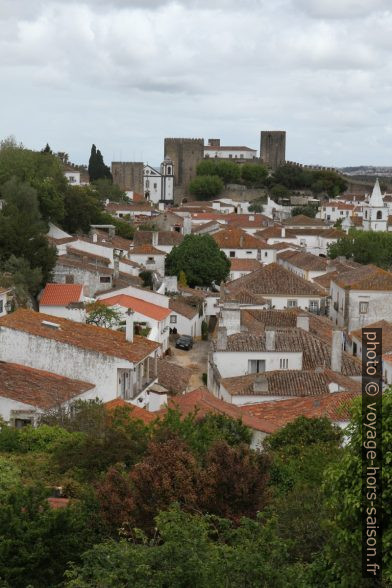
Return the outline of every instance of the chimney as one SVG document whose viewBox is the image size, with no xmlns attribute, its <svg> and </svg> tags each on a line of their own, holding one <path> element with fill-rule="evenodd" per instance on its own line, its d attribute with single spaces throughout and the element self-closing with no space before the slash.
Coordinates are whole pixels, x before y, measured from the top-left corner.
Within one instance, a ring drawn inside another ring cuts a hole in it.
<svg viewBox="0 0 392 588">
<path fill-rule="evenodd" d="M 93 243 L 97 243 L 98 237 L 97 233 L 95 232 L 93 232 L 92 235 L 92 241 Z"/>
<path fill-rule="evenodd" d="M 242 248 L 244 244 L 244 235 L 241 234 L 240 236 L 240 240 L 239 245 L 240 243 L 240 248 Z"/>
<path fill-rule="evenodd" d="M 285 238 L 286 236 L 286 231 L 285 227 L 282 227 L 281 230 L 281 238 Z"/>
<path fill-rule="evenodd" d="M 115 235 L 115 227 L 110 225 L 109 224 L 108 230 L 108 234 L 110 238 L 113 238 Z"/>
<path fill-rule="evenodd" d="M 126 313 L 126 326 L 125 335 L 126 341 L 127 341 L 131 343 L 133 342 L 134 326 L 134 322 L 133 318 L 134 312 L 132 309 L 128 309 Z"/>
<path fill-rule="evenodd" d="M 236 303 L 224 302 L 221 308 L 220 315 L 220 326 L 227 328 L 227 335 L 229 335 L 241 332 L 241 315 L 240 306 Z"/>
<path fill-rule="evenodd" d="M 266 351 L 275 351 L 275 330 L 270 329 L 266 329 L 265 332 L 265 345 Z"/>
<path fill-rule="evenodd" d="M 152 246 L 156 247 L 158 244 L 159 235 L 158 231 L 152 231 Z"/>
<path fill-rule="evenodd" d="M 218 327 L 217 334 L 217 342 L 216 347 L 217 351 L 225 351 L 227 347 L 227 331 L 226 327 Z"/>
<path fill-rule="evenodd" d="M 261 374 L 257 374 L 253 384 L 253 389 L 254 393 L 263 393 L 268 392 L 268 381 L 266 375 L 263 373 L 259 373 Z"/>
<path fill-rule="evenodd" d="M 303 315 L 298 315 L 296 321 L 296 327 L 299 328 L 303 329 L 305 331 L 309 332 L 309 316 Z"/>
<path fill-rule="evenodd" d="M 342 337 L 342 331 L 335 328 L 332 332 L 332 338 L 331 361 L 331 369 L 336 372 L 341 373 L 342 367 L 343 342 Z"/>
<path fill-rule="evenodd" d="M 119 277 L 119 258 L 118 256 L 114 256 L 113 261 L 113 269 L 114 267 L 113 277 L 114 279 L 118 279 Z"/>
</svg>

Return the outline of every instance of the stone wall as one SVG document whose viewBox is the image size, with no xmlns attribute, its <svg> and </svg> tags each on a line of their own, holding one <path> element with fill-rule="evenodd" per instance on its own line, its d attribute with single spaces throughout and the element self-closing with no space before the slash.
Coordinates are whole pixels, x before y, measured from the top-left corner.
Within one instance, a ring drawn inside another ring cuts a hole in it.
<svg viewBox="0 0 392 588">
<path fill-rule="evenodd" d="M 112 168 L 113 181 L 124 191 L 132 191 L 140 194 L 144 194 L 144 166 L 143 162 L 112 162 L 111 168 Z"/>
</svg>

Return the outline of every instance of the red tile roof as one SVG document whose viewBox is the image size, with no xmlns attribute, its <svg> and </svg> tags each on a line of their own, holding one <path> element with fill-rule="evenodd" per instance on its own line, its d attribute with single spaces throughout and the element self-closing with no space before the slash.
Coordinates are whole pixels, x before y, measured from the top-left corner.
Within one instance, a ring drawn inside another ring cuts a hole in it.
<svg viewBox="0 0 392 588">
<path fill-rule="evenodd" d="M 260 249 L 260 241 L 256 238 L 241 230 L 235 227 L 229 227 L 231 228 L 224 229 L 213 234 L 212 237 L 221 249 Z"/>
<path fill-rule="evenodd" d="M 323 227 L 328 228 L 324 220 L 316 218 L 312 218 L 305 215 L 297 215 L 289 218 L 283 221 L 283 225 L 291 227 L 297 227 L 301 226 L 310 227 Z"/>
<path fill-rule="evenodd" d="M 63 284 L 47 283 L 43 291 L 40 301 L 40 306 L 66 306 L 72 302 L 77 302 L 81 301 L 83 294 L 83 285 L 77 284 Z"/>
<path fill-rule="evenodd" d="M 164 256 L 167 254 L 161 250 L 158 249 L 149 244 L 144 244 L 134 247 L 130 252 L 131 256 L 134 255 L 157 255 Z"/>
<path fill-rule="evenodd" d="M 342 273 L 338 277 L 333 280 L 337 285 L 347 289 L 367 291 L 392 291 L 392 273 L 373 265 L 366 265 L 353 270 Z"/>
<path fill-rule="evenodd" d="M 209 392 L 207 388 L 201 387 L 185 394 L 171 398 L 168 403 L 169 408 L 177 408 L 183 416 L 197 411 L 197 416 L 201 418 L 208 414 L 224 414 L 234 419 L 238 419 L 242 420 L 243 424 L 252 429 L 262 431 L 268 433 L 273 433 L 278 429 L 274 424 L 262 419 L 256 418 L 251 415 L 241 411 L 239 407 L 219 399 Z M 163 409 L 159 414 L 163 414 L 167 411 Z"/>
<path fill-rule="evenodd" d="M 351 391 L 342 391 L 315 397 L 296 398 L 260 403 L 241 407 L 242 412 L 265 420 L 275 427 L 279 428 L 301 416 L 312 418 L 326 417 L 335 422 L 344 422 L 350 420 L 350 407 L 354 399 L 360 396 L 361 392 Z"/>
<path fill-rule="evenodd" d="M 24 403 L 43 409 L 47 409 L 61 404 L 94 388 L 93 384 L 60 376 L 53 373 L 13 363 L 0 362 L 0 396 Z"/>
<path fill-rule="evenodd" d="M 132 404 L 128 402 L 121 398 L 116 398 L 111 401 L 104 403 L 104 407 L 110 412 L 114 410 L 118 407 L 124 407 L 129 409 L 129 416 L 138 420 L 142 420 L 146 425 L 155 420 L 156 416 L 145 409 Z"/>
<path fill-rule="evenodd" d="M 171 298 L 169 302 L 169 306 L 170 310 L 185 317 L 189 319 L 193 319 L 199 313 L 198 309 L 188 303 L 184 302 L 184 298 L 183 296 L 181 301 L 177 298 Z"/>
<path fill-rule="evenodd" d="M 306 271 L 327 271 L 327 265 L 328 263 L 326 259 L 307 252 L 303 252 L 290 250 L 286 250 L 281 252 L 276 255 L 278 259 L 288 263 L 293 266 L 297 267 Z"/>
<path fill-rule="evenodd" d="M 138 362 L 142 360 L 160 347 L 159 343 L 151 341 L 141 336 L 134 336 L 133 343 L 126 341 L 124 333 L 91 325 L 79 323 L 66 319 L 36 312 L 32 310 L 21 308 L 12 313 L 0 318 L 0 326 L 14 330 L 25 332 L 35 336 L 58 341 L 62 343 L 105 355 L 120 358 L 132 362 Z M 44 321 L 58 324 L 60 328 L 53 328 L 44 324 Z"/>
<path fill-rule="evenodd" d="M 262 264 L 257 260 L 253 259 L 230 258 L 231 268 L 232 271 L 247 271 L 251 272 L 261 268 Z"/>
<path fill-rule="evenodd" d="M 132 310 L 143 315 L 158 321 L 162 321 L 170 315 L 171 311 L 170 309 L 151 303 L 141 299 L 124 294 L 120 294 L 112 297 L 102 299 L 99 301 L 108 306 L 118 305 Z"/>
<path fill-rule="evenodd" d="M 387 353 L 392 352 L 392 323 L 385 320 L 382 320 L 366 325 L 366 328 L 382 328 L 382 349 L 383 353 Z M 354 337 L 360 341 L 362 340 L 362 329 L 358 329 L 351 332 L 349 336 Z"/>
</svg>

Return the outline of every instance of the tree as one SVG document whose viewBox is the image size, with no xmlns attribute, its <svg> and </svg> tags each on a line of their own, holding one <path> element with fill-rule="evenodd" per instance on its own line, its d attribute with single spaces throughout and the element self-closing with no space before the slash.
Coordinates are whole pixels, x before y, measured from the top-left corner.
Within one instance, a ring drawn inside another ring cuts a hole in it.
<svg viewBox="0 0 392 588">
<path fill-rule="evenodd" d="M 249 212 L 262 213 L 264 209 L 263 205 L 261 202 L 253 201 L 248 208 Z"/>
<path fill-rule="evenodd" d="M 91 303 L 86 307 L 87 313 L 86 319 L 86 323 L 106 328 L 112 328 L 116 326 L 121 322 L 122 318 L 121 312 L 112 307 L 108 306 L 100 301 L 96 301 Z"/>
<path fill-rule="evenodd" d="M 0 265 L 0 286 L 12 288 L 13 292 L 14 305 L 17 307 L 28 307 L 32 306 L 32 302 L 31 297 L 37 294 L 43 281 L 43 276 L 42 272 L 38 267 L 33 269 L 25 258 L 21 257 L 17 258 L 12 254 L 9 259 Z"/>
<path fill-rule="evenodd" d="M 187 281 L 186 275 L 184 271 L 180 271 L 178 277 L 178 284 L 181 286 L 186 287 L 188 286 Z"/>
<path fill-rule="evenodd" d="M 273 183 L 275 185 L 281 185 L 291 190 L 296 189 L 306 188 L 310 187 L 313 178 L 312 176 L 312 172 L 305 170 L 299 166 L 295 166 L 290 164 L 284 164 L 276 169 L 272 177 Z"/>
<path fill-rule="evenodd" d="M 315 218 L 318 210 L 318 206 L 309 204 L 305 206 L 300 206 L 294 207 L 291 211 L 291 216 L 294 217 L 300 215 L 304 215 L 310 218 Z"/>
<path fill-rule="evenodd" d="M 65 212 L 62 224 L 62 228 L 69 233 L 88 232 L 91 224 L 100 224 L 103 209 L 103 205 L 94 189 L 88 186 L 73 186 L 69 185 L 65 193 L 64 202 Z"/>
<path fill-rule="evenodd" d="M 196 588 L 237 587 L 257 588 L 271 586 L 282 588 L 289 586 L 305 586 L 302 567 L 287 565 L 287 545 L 277 536 L 274 523 L 269 521 L 243 519 L 238 527 L 233 527 L 229 521 L 215 517 L 190 514 L 181 511 L 177 504 L 168 511 L 159 513 L 156 519 L 156 539 L 149 539 L 140 531 L 133 532 L 129 540 L 109 541 L 96 545 L 82 556 L 83 563 L 72 567 L 67 573 L 67 588 L 87 588 L 91 586 L 104 586 L 108 588 L 124 588 L 128 586 L 163 588 L 168 587 L 179 588 L 191 586 Z"/>
<path fill-rule="evenodd" d="M 202 200 L 209 199 L 213 198 L 217 196 L 222 192 L 224 188 L 224 184 L 220 177 L 216 175 L 204 175 L 202 176 L 198 176 L 191 181 L 188 188 L 190 193 L 194 195 L 197 199 Z"/>
<path fill-rule="evenodd" d="M 270 192 L 272 199 L 277 200 L 288 198 L 289 194 L 290 196 L 290 191 L 288 188 L 281 184 L 274 184 L 270 190 Z"/>
<path fill-rule="evenodd" d="M 187 235 L 179 246 L 173 248 L 166 258 L 165 262 L 167 275 L 179 275 L 181 271 L 185 273 L 189 287 L 200 286 L 210 286 L 214 283 L 218 284 L 225 280 L 229 274 L 230 268 L 230 261 L 220 249 L 214 240 L 210 235 Z"/>
<path fill-rule="evenodd" d="M 343 236 L 328 247 L 328 255 L 332 260 L 339 256 L 343 256 L 362 264 L 374 264 L 389 271 L 392 267 L 392 233 L 386 232 L 360 231 L 352 229 L 348 234 Z"/>
<path fill-rule="evenodd" d="M 197 176 L 218 176 L 223 182 L 225 184 L 237 182 L 240 180 L 240 167 L 236 163 L 229 161 L 215 160 L 211 159 L 207 159 L 200 162 L 197 167 Z"/>
<path fill-rule="evenodd" d="M 148 270 L 144 270 L 139 273 L 139 277 L 143 280 L 143 287 L 146 288 L 153 289 L 153 273 Z"/>
<path fill-rule="evenodd" d="M 335 197 L 347 190 L 348 184 L 346 180 L 339 174 L 337 172 L 325 170 L 321 170 L 312 172 L 312 178 L 311 189 L 315 194 L 319 194 L 324 192 L 331 198 Z"/>
<path fill-rule="evenodd" d="M 342 431 L 338 426 L 331 424 L 330 420 L 326 417 L 318 418 L 309 418 L 301 416 L 291 422 L 274 434 L 269 436 L 265 442 L 265 447 L 274 450 L 281 449 L 287 447 L 289 448 L 306 447 L 322 442 L 339 444 L 342 439 Z"/>
<path fill-rule="evenodd" d="M 105 201 L 108 199 L 113 202 L 129 202 L 125 192 L 116 184 L 111 181 L 108 177 L 104 177 L 96 180 L 92 183 L 97 192 L 99 196 L 100 200 Z"/>
<path fill-rule="evenodd" d="M 46 143 L 46 145 L 42 150 L 43 153 L 47 153 L 51 154 L 53 153 L 48 143 Z"/>
<path fill-rule="evenodd" d="M 262 165 L 254 164 L 243 164 L 241 167 L 241 177 L 245 184 L 249 187 L 254 188 L 258 188 L 264 186 L 266 179 L 268 175 L 268 171 L 266 167 Z"/>
<path fill-rule="evenodd" d="M 364 450 L 362 434 L 363 421 L 361 397 L 353 403 L 351 420 L 347 434 L 350 441 L 345 448 L 341 459 L 327 470 L 325 482 L 326 501 L 331 509 L 331 519 L 332 533 L 325 551 L 326 564 L 334 576 L 335 585 L 346 586 L 375 586 L 372 582 L 366 583 L 362 581 L 361 571 L 362 505 L 361 497 L 362 477 L 362 454 Z M 390 465 L 392 458 L 392 453 L 390 441 L 392 432 L 392 391 L 384 391 L 382 398 L 382 438 L 377 440 L 382 450 L 383 467 L 382 472 L 382 493 L 381 497 L 383 516 L 383 581 L 387 587 L 392 581 L 392 515 L 392 473 Z"/>
<path fill-rule="evenodd" d="M 104 164 L 103 158 L 99 149 L 98 151 L 93 143 L 91 150 L 91 152 L 89 160 L 88 171 L 91 183 L 101 179 L 105 179 L 113 180 L 112 175 L 109 167 Z"/>
</svg>

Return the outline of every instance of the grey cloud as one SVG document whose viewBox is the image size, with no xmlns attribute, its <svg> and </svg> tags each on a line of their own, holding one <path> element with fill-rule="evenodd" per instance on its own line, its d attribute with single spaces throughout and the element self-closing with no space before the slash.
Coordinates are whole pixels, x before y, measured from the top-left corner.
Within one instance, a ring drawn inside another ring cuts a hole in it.
<svg viewBox="0 0 392 588">
<path fill-rule="evenodd" d="M 390 4 L 389 0 L 305 0 L 293 0 L 293 5 L 299 8 L 310 15 L 315 18 L 337 19 L 346 18 L 351 19 L 365 16 L 373 14 L 378 11 L 386 10 L 390 10 Z"/>
</svg>

